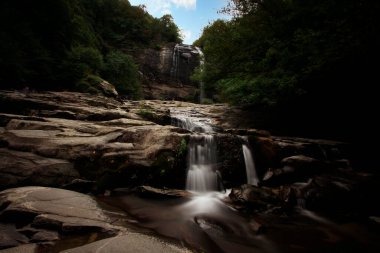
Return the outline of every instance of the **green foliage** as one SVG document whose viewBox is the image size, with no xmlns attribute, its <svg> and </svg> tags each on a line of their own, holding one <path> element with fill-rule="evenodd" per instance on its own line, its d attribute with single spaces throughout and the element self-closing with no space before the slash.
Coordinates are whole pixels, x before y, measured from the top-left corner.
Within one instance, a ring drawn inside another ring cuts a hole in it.
<svg viewBox="0 0 380 253">
<path fill-rule="evenodd" d="M 371 62 L 377 62 L 380 55 L 379 44 L 380 26 L 375 25 L 379 22 L 380 3 L 375 1 L 355 0 L 263 0 L 230 0 L 228 5 L 222 12 L 233 14 L 232 20 L 228 21 L 217 20 L 205 28 L 201 37 L 194 44 L 202 48 L 205 56 L 204 74 L 196 73 L 193 78 L 203 80 L 208 93 L 218 93 L 218 97 L 233 104 L 266 110 L 268 116 L 279 121 L 275 124 L 281 124 L 281 119 L 287 122 L 294 121 L 296 126 L 300 126 L 300 119 L 294 118 L 290 120 L 289 116 L 301 108 L 308 112 L 309 119 L 302 119 L 321 131 L 335 124 L 336 129 L 343 129 L 352 123 L 346 120 L 353 117 L 350 113 L 375 109 L 375 92 L 372 79 L 377 79 L 377 71 Z M 360 113 L 356 113 L 359 122 L 364 118 Z M 326 125 L 321 122 L 331 122 Z M 353 102 L 360 100 L 360 104 Z"/>
<path fill-rule="evenodd" d="M 140 84 L 138 78 L 138 67 L 133 61 L 132 57 L 120 51 L 113 51 L 106 56 L 105 65 L 104 77 L 113 84 L 114 84 L 118 91 L 130 98 L 136 99 L 141 98 L 142 92 Z"/>
<path fill-rule="evenodd" d="M 95 49 L 96 48 L 78 46 L 78 47 L 73 48 L 71 52 L 68 55 L 68 60 L 73 64 L 78 66 L 78 68 L 82 69 L 85 75 L 86 74 L 95 73 L 99 73 L 101 69 L 102 69 L 104 64 L 103 61 L 103 57 L 99 50 Z"/>
<path fill-rule="evenodd" d="M 177 157 L 181 157 L 186 155 L 187 154 L 188 146 L 187 142 L 185 138 L 181 139 L 181 140 L 177 153 Z"/>
<path fill-rule="evenodd" d="M 139 109 L 139 112 L 138 110 L 137 114 L 146 119 L 152 119 L 154 116 L 152 111 L 151 110 L 142 108 L 143 109 Z"/>
<path fill-rule="evenodd" d="M 90 74 L 99 75 L 103 78 L 111 78 L 120 91 L 132 98 L 138 98 L 141 93 L 141 88 L 137 80 L 137 69 L 130 57 L 123 55 L 120 51 L 121 49 L 127 51 L 143 47 L 153 47 L 169 42 L 180 42 L 179 30 L 170 15 L 166 15 L 161 18 L 154 18 L 141 6 L 131 6 L 128 0 L 33 0 L 1 0 L 0 5 L 0 80 L 2 87 L 15 88 L 21 88 L 26 85 L 34 88 L 49 89 L 72 89 L 83 86 L 83 80 Z M 120 70 L 123 66 L 127 67 L 125 71 Z M 123 59 L 126 63 L 120 63 Z M 106 65 L 102 64 L 105 59 Z M 120 78 L 115 76 L 121 74 Z"/>
<path fill-rule="evenodd" d="M 83 78 L 76 83 L 76 89 L 81 92 L 84 92 L 94 94 L 102 94 L 102 92 L 100 88 L 100 83 L 104 81 L 103 79 L 98 76 L 94 75 L 87 75 L 87 76 Z"/>
<path fill-rule="evenodd" d="M 352 0 L 344 2 L 337 0 L 330 1 L 272 0 L 261 1 L 251 0 L 232 0 L 223 12 L 235 14 L 234 20 L 228 21 L 217 20 L 204 29 L 202 37 L 194 43 L 202 48 L 206 58 L 205 73 L 201 76 L 197 74 L 196 79 L 201 78 L 209 89 L 219 91 L 225 100 L 235 103 L 253 103 L 273 105 L 282 101 L 284 95 L 294 97 L 313 93 L 315 88 L 311 83 L 318 77 L 319 81 L 323 80 L 336 79 L 342 67 L 337 64 L 343 64 L 347 70 L 355 68 L 366 72 L 372 67 L 367 65 L 365 70 L 360 64 L 375 56 L 371 55 L 378 50 L 371 41 L 378 41 L 378 32 L 375 33 L 372 25 L 375 19 L 375 9 L 379 10 L 379 4 L 371 4 L 364 1 L 356 1 Z M 335 73 L 331 72 L 331 67 L 339 71 Z M 361 55 L 354 53 L 360 51 Z"/>
</svg>

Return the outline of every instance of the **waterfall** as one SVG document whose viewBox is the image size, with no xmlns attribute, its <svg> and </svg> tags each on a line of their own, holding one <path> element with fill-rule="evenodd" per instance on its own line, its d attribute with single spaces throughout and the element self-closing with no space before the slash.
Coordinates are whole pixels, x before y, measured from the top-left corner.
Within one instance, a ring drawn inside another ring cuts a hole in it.
<svg viewBox="0 0 380 253">
<path fill-rule="evenodd" d="M 190 138 L 189 148 L 188 167 L 188 171 L 186 183 L 186 189 L 192 191 L 203 192 L 217 190 L 218 188 L 218 179 L 216 171 L 217 158 L 216 151 L 216 145 L 215 140 L 213 135 L 201 134 L 203 135 L 192 135 Z"/>
<path fill-rule="evenodd" d="M 171 77 L 177 78 L 178 76 L 178 69 L 180 53 L 179 52 L 179 44 L 176 44 L 173 50 L 172 63 L 171 71 L 170 72 Z"/>
<path fill-rule="evenodd" d="M 204 55 L 200 48 L 199 47 L 195 47 L 197 52 L 198 52 L 200 61 L 200 65 L 199 65 L 201 73 L 203 72 L 204 64 Z M 200 98 L 199 96 L 200 101 L 198 102 L 202 103 L 204 101 L 205 95 L 204 87 L 204 83 L 201 79 L 200 82 Z"/>
<path fill-rule="evenodd" d="M 220 174 L 217 170 L 217 153 L 215 137 L 211 134 L 214 132 L 212 127 L 208 124 L 207 120 L 192 115 L 188 115 L 179 112 L 171 111 L 172 119 L 172 124 L 190 131 L 198 133 L 190 136 L 188 156 L 188 167 L 186 183 L 186 189 L 192 191 L 200 192 L 215 191 L 219 189 L 224 190 Z"/>
<path fill-rule="evenodd" d="M 245 162 L 247 178 L 247 183 L 256 186 L 258 186 L 259 180 L 257 174 L 253 156 L 252 153 L 252 151 L 249 145 L 249 142 L 247 137 L 239 137 L 243 140 L 242 147 Z"/>
</svg>

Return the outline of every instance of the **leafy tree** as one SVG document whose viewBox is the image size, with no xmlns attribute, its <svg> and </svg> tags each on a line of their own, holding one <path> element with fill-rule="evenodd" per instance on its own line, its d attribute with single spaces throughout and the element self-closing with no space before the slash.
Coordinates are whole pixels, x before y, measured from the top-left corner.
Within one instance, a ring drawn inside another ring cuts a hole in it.
<svg viewBox="0 0 380 253">
<path fill-rule="evenodd" d="M 353 0 L 231 0 L 226 8 L 221 11 L 234 15 L 230 21 L 216 21 L 205 28 L 201 37 L 195 44 L 203 48 L 206 62 L 202 77 L 207 87 L 218 93 L 220 99 L 239 105 L 249 105 L 252 110 L 265 110 L 271 127 L 285 121 L 289 123 L 283 130 L 291 132 L 293 128 L 299 134 L 317 130 L 321 133 L 334 132 L 334 136 L 349 136 L 354 134 L 345 127 L 353 116 L 360 122 L 367 121 L 359 111 L 366 111 L 375 109 L 374 86 L 371 79 L 377 79 L 375 65 L 371 64 L 379 59 L 379 26 L 375 25 L 379 22 L 380 3 L 375 1 Z M 299 107 L 308 112 L 301 120 L 298 116 Z"/>
<path fill-rule="evenodd" d="M 137 73 L 138 73 L 138 69 L 133 60 L 129 55 L 125 54 L 120 51 L 113 51 L 106 56 L 105 69 L 104 74 L 105 78 L 115 85 L 117 89 L 130 98 L 136 99 L 141 98 L 142 92 Z"/>
<path fill-rule="evenodd" d="M 165 16 L 160 19 L 152 17 L 142 6 L 133 6 L 126 0 L 29 0 L 1 0 L 0 5 L 0 79 L 1 87 L 14 88 L 21 88 L 26 85 L 34 88 L 47 89 L 75 89 L 79 83 L 89 79 L 89 75 L 103 77 L 102 75 L 115 79 L 110 73 L 110 65 L 112 61 L 108 58 L 108 65 L 103 72 L 103 59 L 119 50 L 129 51 L 138 48 L 154 47 L 163 43 L 179 41 L 180 37 L 178 28 L 170 16 Z M 124 84 L 120 86 L 130 88 L 123 89 L 132 95 L 131 87 L 136 88 L 136 94 L 140 94 L 137 78 L 137 70 L 129 57 L 118 57 L 119 60 L 125 59 L 129 71 L 136 71 L 127 75 L 134 80 L 129 85 Z M 127 74 L 123 74 L 122 79 L 126 80 Z"/>
</svg>

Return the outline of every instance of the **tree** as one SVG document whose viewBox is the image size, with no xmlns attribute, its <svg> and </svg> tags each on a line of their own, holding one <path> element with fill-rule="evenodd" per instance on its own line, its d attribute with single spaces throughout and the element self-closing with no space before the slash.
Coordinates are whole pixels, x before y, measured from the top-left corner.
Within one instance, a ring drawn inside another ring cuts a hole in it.
<svg viewBox="0 0 380 253">
<path fill-rule="evenodd" d="M 133 60 L 129 55 L 127 55 L 120 51 L 113 51 L 106 56 L 105 67 L 104 75 L 106 79 L 116 86 L 117 90 L 131 99 L 137 99 L 141 98 L 142 92 L 140 84 L 138 78 L 138 69 Z"/>
<path fill-rule="evenodd" d="M 282 121 L 291 122 L 293 127 L 286 127 L 289 132 L 292 128 L 307 132 L 318 126 L 321 133 L 335 129 L 335 134 L 348 137 L 351 133 L 343 133 L 344 125 L 349 124 L 348 119 L 358 110 L 370 110 L 374 107 L 374 91 L 370 79 L 376 77 L 376 70 L 371 61 L 376 62 L 379 56 L 379 26 L 374 25 L 380 22 L 378 14 L 380 10 L 378 2 L 358 0 L 231 0 L 223 12 L 235 15 L 231 21 L 217 21 L 207 27 L 196 44 L 202 47 L 206 60 L 205 70 L 202 76 L 207 87 L 211 87 L 217 92 L 220 99 L 238 105 L 249 105 L 253 108 L 266 110 L 266 114 L 272 125 L 280 125 Z M 301 123 L 297 116 L 290 118 L 299 107 L 307 110 L 308 114 L 303 118 L 307 123 Z M 353 115 L 359 120 L 365 121 L 361 113 Z M 361 100 L 359 105 L 351 102 Z M 301 124 L 309 127 L 298 128 Z"/>
</svg>

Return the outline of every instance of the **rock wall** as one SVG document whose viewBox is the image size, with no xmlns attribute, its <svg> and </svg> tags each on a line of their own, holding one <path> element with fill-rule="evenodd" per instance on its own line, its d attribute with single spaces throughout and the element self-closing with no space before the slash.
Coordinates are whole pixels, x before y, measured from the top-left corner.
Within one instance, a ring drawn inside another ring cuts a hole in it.
<svg viewBox="0 0 380 253">
<path fill-rule="evenodd" d="M 177 44 L 168 44 L 159 49 L 145 49 L 134 53 L 138 64 L 144 88 L 144 95 L 146 99 L 169 99 L 193 101 L 198 100 L 198 83 L 192 81 L 190 78 L 194 70 L 199 64 L 199 53 L 196 48 L 188 45 Z"/>
</svg>

